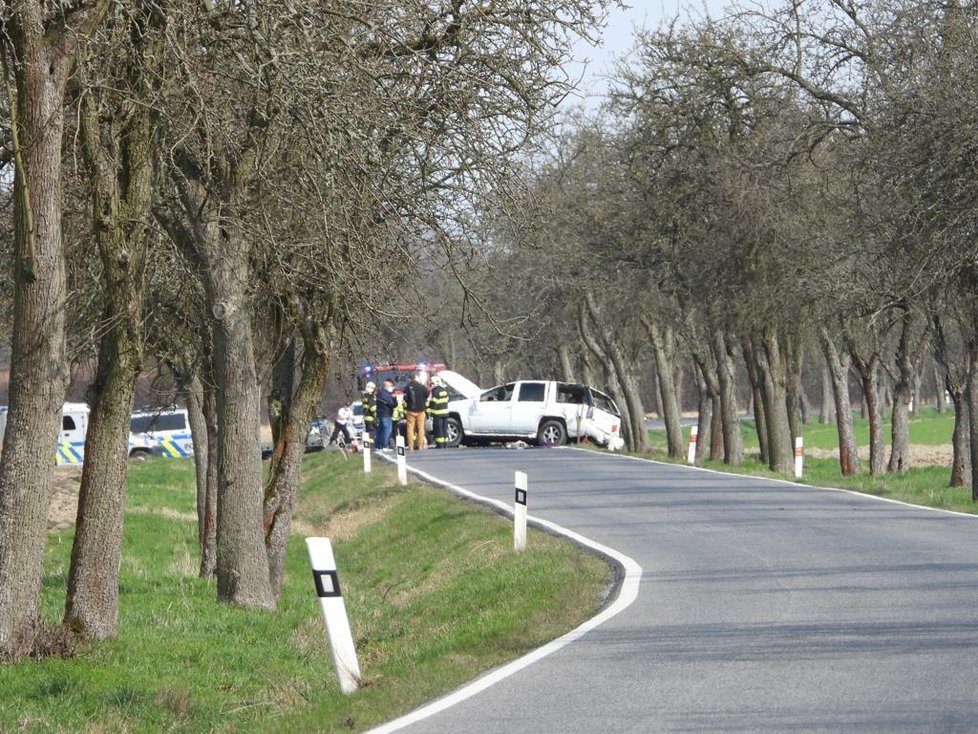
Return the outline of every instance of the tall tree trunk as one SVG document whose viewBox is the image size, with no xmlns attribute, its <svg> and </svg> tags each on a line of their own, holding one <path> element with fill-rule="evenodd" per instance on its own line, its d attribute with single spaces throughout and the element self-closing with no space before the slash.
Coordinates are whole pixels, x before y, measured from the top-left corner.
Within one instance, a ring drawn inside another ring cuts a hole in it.
<svg viewBox="0 0 978 734">
<path fill-rule="evenodd" d="M 755 345 L 755 354 L 766 421 L 768 442 L 768 466 L 773 472 L 788 473 L 793 468 L 793 450 L 786 403 L 786 364 L 777 335 L 770 326 L 762 334 L 759 345 Z"/>
<path fill-rule="evenodd" d="M 274 609 L 275 599 L 269 580 L 268 560 L 264 542 L 262 511 L 263 486 L 260 435 L 260 391 L 257 379 L 251 310 L 247 287 L 249 280 L 249 249 L 239 236 L 229 232 L 230 224 L 223 225 L 217 238 L 208 243 L 205 272 L 205 288 L 213 317 L 214 357 L 214 374 L 217 385 L 218 449 L 217 585 L 219 600 L 247 607 Z"/>
<path fill-rule="evenodd" d="M 715 359 L 717 363 L 717 372 L 720 389 L 721 410 L 724 444 L 724 464 L 733 465 L 743 463 L 744 449 L 736 398 L 736 386 L 733 356 L 727 344 L 727 340 L 720 331 L 714 333 L 712 345 Z"/>
<path fill-rule="evenodd" d="M 90 392 L 92 400 L 69 575 L 64 623 L 81 636 L 102 639 L 115 635 L 118 628 L 119 579 L 128 461 L 128 441 L 136 379 L 142 368 L 143 295 L 153 178 L 153 115 L 148 105 L 133 103 L 118 122 L 122 130 L 114 130 L 116 122 L 102 115 L 94 89 L 81 98 L 79 120 L 84 157 L 91 173 L 94 233 L 102 264 L 103 321 L 96 376 Z M 141 45 L 130 50 L 125 85 L 134 96 L 146 96 L 142 62 L 154 60 L 159 45 L 142 17 L 131 18 L 132 27 L 139 28 Z M 126 38 L 131 38 L 129 22 L 123 30 Z"/>
<path fill-rule="evenodd" d="M 698 462 L 702 461 L 708 454 L 708 448 L 712 443 L 713 412 L 714 396 L 710 390 L 705 379 L 700 375 L 697 381 L 698 395 L 697 426 L 697 442 L 695 446 L 694 458 Z"/>
<path fill-rule="evenodd" d="M 569 349 L 564 343 L 557 347 L 558 355 L 564 380 L 568 382 L 575 382 L 575 373 L 573 368 Z"/>
<path fill-rule="evenodd" d="M 39 629 L 39 599 L 53 457 L 68 380 L 65 328 L 66 284 L 62 224 L 62 143 L 66 84 L 78 39 L 99 22 L 105 6 L 55 7 L 57 22 L 46 16 L 47 4 L 29 0 L 6 7 L 2 55 L 7 84 L 14 169 L 13 194 L 14 242 L 13 275 L 14 305 L 7 420 L 0 463 L 0 660 L 13 660 L 33 649 Z M 16 57 L 14 69 L 8 69 L 5 62 Z"/>
<path fill-rule="evenodd" d="M 216 577 L 216 536 L 218 472 L 216 399 L 216 390 L 209 373 L 209 358 L 202 367 L 206 376 L 195 373 L 188 390 L 188 418 L 191 426 L 196 474 L 196 490 L 198 526 L 198 541 L 200 552 L 199 576 L 208 580 Z"/>
<path fill-rule="evenodd" d="M 819 417 L 819 424 L 826 425 L 835 420 L 835 411 L 833 386 L 831 373 L 827 364 L 822 364 L 819 371 L 820 375 L 821 389 Z"/>
<path fill-rule="evenodd" d="M 851 356 L 846 352 L 840 352 L 826 329 L 822 327 L 819 332 L 828 370 L 830 375 L 835 405 L 836 422 L 839 446 L 840 471 L 843 476 L 855 475 L 859 470 L 859 456 L 853 426 L 852 408 L 849 393 L 848 376 Z"/>
<path fill-rule="evenodd" d="M 978 338 L 972 338 L 968 344 L 968 377 L 967 382 L 968 388 L 966 393 L 968 406 L 970 450 L 970 459 L 972 479 L 971 485 L 973 502 L 978 502 Z"/>
<path fill-rule="evenodd" d="M 593 296 L 590 292 L 585 292 L 584 301 L 591 319 L 598 326 L 597 331 L 598 339 L 609 359 L 617 378 L 628 409 L 632 442 L 635 452 L 645 452 L 649 451 L 648 434 L 645 425 L 644 410 L 635 377 L 626 361 L 612 330 L 603 327 L 604 322 Z"/>
<path fill-rule="evenodd" d="M 671 329 L 662 330 L 657 323 L 647 316 L 643 316 L 641 320 L 649 336 L 653 349 L 655 369 L 658 383 L 663 419 L 667 435 L 668 453 L 670 457 L 677 458 L 684 455 L 683 437 L 680 419 L 681 418 L 673 376 L 674 334 Z"/>
<path fill-rule="evenodd" d="M 263 525 L 269 562 L 270 583 L 276 598 L 280 596 L 284 579 L 285 561 L 295 497 L 299 482 L 299 473 L 309 425 L 326 386 L 334 345 L 331 336 L 332 328 L 326 325 L 303 332 L 302 371 L 298 386 L 293 394 L 282 400 L 282 419 L 272 458 L 270 476 L 264 495 Z"/>
<path fill-rule="evenodd" d="M 848 338 L 848 346 L 850 354 L 861 380 L 866 415 L 869 422 L 870 440 L 870 474 L 877 476 L 884 473 L 885 465 L 885 450 L 880 401 L 879 376 L 880 359 L 877 352 L 872 353 L 868 358 L 861 357 L 853 338 Z"/>
<path fill-rule="evenodd" d="M 708 455 L 711 460 L 719 460 L 723 455 L 723 435 L 719 381 L 717 377 L 715 360 L 709 350 L 701 350 L 694 347 L 691 352 L 699 374 L 700 398 L 698 421 L 698 438 L 695 458 L 699 461 Z M 704 399 L 708 401 L 708 405 L 704 405 Z"/>
<path fill-rule="evenodd" d="M 897 378 L 893 390 L 893 403 L 891 417 L 891 451 L 887 469 L 890 473 L 905 473 L 910 467 L 909 417 L 911 404 L 914 400 L 914 388 L 917 377 L 917 363 L 920 359 L 916 349 L 920 337 L 916 333 L 916 320 L 909 311 L 904 311 L 902 321 L 900 338 L 896 356 Z"/>
<path fill-rule="evenodd" d="M 971 485 L 972 481 L 970 401 L 967 388 L 957 390 L 950 390 L 954 407 L 954 425 L 952 437 L 952 458 L 951 473 L 949 487 L 963 487 Z"/>
<path fill-rule="evenodd" d="M 947 405 L 945 396 L 944 375 L 947 369 L 942 367 L 936 358 L 933 364 L 933 376 L 935 388 L 935 396 L 936 400 L 935 405 L 936 411 L 940 414 L 946 413 Z"/>
<path fill-rule="evenodd" d="M 768 447 L 768 430 L 762 390 L 762 378 L 757 363 L 758 356 L 755 352 L 754 344 L 749 336 L 744 335 L 741 339 L 742 353 L 751 389 L 752 401 L 752 410 L 759 447 L 759 458 L 761 462 L 768 463 L 770 454 Z"/>
<path fill-rule="evenodd" d="M 622 412 L 622 421 L 621 425 L 622 435 L 626 448 L 631 451 L 637 451 L 635 437 L 632 431 L 632 423 L 629 404 L 626 400 L 618 377 L 610 363 L 610 359 L 604 350 L 604 346 L 591 332 L 587 310 L 585 304 L 581 302 L 578 309 L 578 328 L 582 341 L 587 348 L 601 364 L 608 383 L 608 390 Z M 592 380 L 588 379 L 586 384 L 594 384 Z M 585 373 L 591 372 L 586 366 Z"/>
<path fill-rule="evenodd" d="M 802 367 L 804 356 L 803 342 L 796 333 L 785 337 L 784 359 L 785 363 L 785 398 L 789 427 L 789 450 L 793 448 L 794 439 L 803 436 L 804 411 L 804 404 L 807 402 L 802 385 Z"/>
</svg>

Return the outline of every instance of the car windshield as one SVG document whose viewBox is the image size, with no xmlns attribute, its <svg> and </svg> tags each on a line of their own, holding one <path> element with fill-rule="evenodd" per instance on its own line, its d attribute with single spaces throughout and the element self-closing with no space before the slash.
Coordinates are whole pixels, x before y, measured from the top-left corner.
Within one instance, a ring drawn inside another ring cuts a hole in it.
<svg viewBox="0 0 978 734">
<path fill-rule="evenodd" d="M 616 417 L 620 417 L 620 412 L 615 403 L 611 397 L 597 390 L 592 388 L 591 391 L 593 403 L 595 407 L 611 414 Z"/>
</svg>

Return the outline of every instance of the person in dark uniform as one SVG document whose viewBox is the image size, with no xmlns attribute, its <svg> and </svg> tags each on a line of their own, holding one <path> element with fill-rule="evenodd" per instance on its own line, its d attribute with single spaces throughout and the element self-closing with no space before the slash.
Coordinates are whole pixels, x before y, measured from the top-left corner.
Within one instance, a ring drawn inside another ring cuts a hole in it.
<svg viewBox="0 0 978 734">
<path fill-rule="evenodd" d="M 361 399 L 362 415 L 364 423 L 363 435 L 371 440 L 374 436 L 376 423 L 376 399 L 375 395 L 376 387 L 375 383 L 371 382 L 366 382 Z"/>
<path fill-rule="evenodd" d="M 448 442 L 447 427 L 449 392 L 440 376 L 436 373 L 431 379 L 432 386 L 428 406 L 428 412 L 432 419 L 433 426 L 434 448 L 439 449 L 447 447 Z"/>
</svg>

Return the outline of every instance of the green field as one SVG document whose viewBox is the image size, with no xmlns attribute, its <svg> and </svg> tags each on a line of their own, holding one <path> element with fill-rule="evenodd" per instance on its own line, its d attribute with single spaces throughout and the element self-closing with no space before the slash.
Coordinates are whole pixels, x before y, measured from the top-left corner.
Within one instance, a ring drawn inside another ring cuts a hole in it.
<svg viewBox="0 0 978 734">
<path fill-rule="evenodd" d="M 512 526 L 502 517 L 436 489 L 414 484 L 402 489 L 390 469 L 382 465 L 365 479 L 359 460 L 344 461 L 339 453 L 324 452 L 306 457 L 284 592 L 276 614 L 262 613 L 216 604 L 214 584 L 197 578 L 196 522 L 192 463 L 179 460 L 154 460 L 132 468 L 127 510 L 121 585 L 120 633 L 117 638 L 78 649 L 76 657 L 0 666 L 0 731 L 7 732 L 325 732 L 358 731 L 379 724 L 461 684 L 483 670 L 513 658 L 577 626 L 596 612 L 610 581 L 608 564 L 571 544 L 531 529 L 526 553 L 512 551 Z M 364 678 L 362 690 L 345 697 L 337 689 L 302 535 L 329 535 L 332 540 Z M 43 589 L 44 617 L 56 624 L 62 615 L 71 542 L 70 530 L 50 536 Z"/>
<path fill-rule="evenodd" d="M 806 455 L 801 483 L 829 487 L 843 488 L 920 505 L 978 514 L 978 505 L 972 501 L 970 487 L 949 488 L 950 466 L 925 466 L 914 468 L 903 474 L 869 475 L 868 461 L 862 460 L 859 474 L 843 477 L 837 460 Z M 951 444 L 954 420 L 953 412 L 939 413 L 929 407 L 910 419 L 910 444 L 923 447 Z M 757 459 L 758 442 L 753 421 L 743 421 L 742 426 L 747 460 L 739 466 L 730 466 L 718 461 L 705 461 L 702 466 L 723 471 L 781 478 L 786 477 L 771 472 Z M 804 426 L 804 443 L 806 450 L 838 450 L 838 439 L 835 424 L 822 425 L 810 423 Z M 666 460 L 667 441 L 664 430 L 649 431 L 653 458 Z M 867 420 L 855 417 L 854 426 L 857 442 L 861 448 L 869 445 L 869 429 Z M 887 419 L 884 428 L 887 459 L 889 455 L 890 424 Z M 684 440 L 688 441 L 690 431 L 687 427 L 684 431 Z"/>
</svg>

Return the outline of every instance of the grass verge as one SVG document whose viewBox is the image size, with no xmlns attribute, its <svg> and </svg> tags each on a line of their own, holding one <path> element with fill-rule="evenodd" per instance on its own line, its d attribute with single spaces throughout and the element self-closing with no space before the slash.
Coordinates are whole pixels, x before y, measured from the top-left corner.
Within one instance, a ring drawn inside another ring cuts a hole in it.
<svg viewBox="0 0 978 734">
<path fill-rule="evenodd" d="M 699 462 L 699 466 L 720 471 L 796 481 L 808 485 L 846 489 L 919 505 L 978 515 L 978 506 L 971 498 L 971 487 L 950 487 L 950 466 L 932 466 L 913 468 L 905 473 L 873 476 L 869 473 L 867 461 L 861 461 L 860 471 L 856 475 L 842 476 L 837 459 L 805 457 L 803 478 L 799 480 L 770 471 L 766 464 L 760 462 L 757 453 L 758 443 L 756 430 L 753 421 L 743 421 L 741 425 L 748 457 L 743 464 L 734 466 L 718 461 Z M 910 442 L 921 446 L 949 444 L 953 430 L 953 412 L 940 413 L 928 407 L 910 420 Z M 805 447 L 838 451 L 838 440 L 835 425 L 807 424 L 804 429 Z M 652 454 L 646 458 L 685 464 L 685 457 L 674 460 L 668 458 L 665 430 L 649 431 Z M 856 417 L 854 424 L 857 443 L 861 448 L 869 445 L 868 421 Z M 689 428 L 684 430 L 685 441 L 689 439 Z M 888 437 L 889 425 L 886 421 L 885 428 Z"/>
<path fill-rule="evenodd" d="M 536 647 L 578 625 L 596 612 L 610 578 L 607 563 L 569 543 L 531 529 L 526 553 L 513 553 L 511 526 L 495 514 L 425 485 L 398 486 L 393 472 L 383 465 L 366 477 L 357 461 L 346 461 L 331 451 L 306 457 L 283 594 L 276 614 L 258 613 L 215 603 L 215 585 L 198 578 L 192 465 L 187 461 L 159 460 L 132 467 L 121 572 L 120 633 L 116 638 L 83 648 L 74 659 L 51 659 L 0 667 L 0 731 L 58 733 L 360 731 L 386 721 L 460 685 L 478 673 Z M 365 685 L 351 697 L 340 694 L 336 683 L 301 536 L 314 534 L 332 537 Z M 52 534 L 47 552 L 42 598 L 45 618 L 56 623 L 62 614 L 72 532 Z"/>
</svg>

